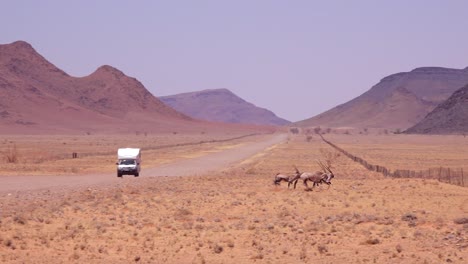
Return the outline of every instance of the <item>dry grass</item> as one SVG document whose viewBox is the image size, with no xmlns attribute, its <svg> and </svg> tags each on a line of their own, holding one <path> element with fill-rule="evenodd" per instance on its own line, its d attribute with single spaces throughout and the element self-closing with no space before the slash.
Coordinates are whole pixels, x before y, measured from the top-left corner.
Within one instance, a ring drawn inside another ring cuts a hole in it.
<svg viewBox="0 0 468 264">
<path fill-rule="evenodd" d="M 11 263 L 31 262 L 52 263 L 72 262 L 87 263 L 253 263 L 465 263 L 468 259 L 468 227 L 465 220 L 468 215 L 468 198 L 467 189 L 430 180 L 385 179 L 377 174 L 371 174 L 363 168 L 344 157 L 336 157 L 333 164 L 336 176 L 330 188 L 323 186 L 307 193 L 300 183 L 295 191 L 284 185 L 275 187 L 272 182 L 274 173 L 293 171 L 292 163 L 304 170 L 316 170 L 319 166 L 313 161 L 327 151 L 328 145 L 314 139 L 309 143 L 298 136 L 283 144 L 271 148 L 229 170 L 198 177 L 170 177 L 144 178 L 126 185 L 69 192 L 14 194 L 0 199 L 3 211 L 0 226 L 0 262 Z M 357 145 L 336 136 L 334 140 L 356 150 L 361 148 L 361 144 L 372 146 L 373 142 L 364 143 L 361 137 Z M 450 156 L 446 158 L 456 166 L 460 166 L 458 157 Z M 388 144 L 386 152 L 401 148 Z M 414 151 L 425 151 L 422 145 Z M 401 161 L 387 161 L 395 165 Z M 380 158 L 391 154 L 383 153 Z"/>
<path fill-rule="evenodd" d="M 17 163 L 19 159 L 19 154 L 15 143 L 13 146 L 8 146 L 5 152 L 5 158 L 7 163 Z"/>
<path fill-rule="evenodd" d="M 432 135 L 390 135 L 354 135 L 350 136 L 336 135 L 325 135 L 326 138 L 342 148 L 353 154 L 362 158 L 373 164 L 379 164 L 387 167 L 392 170 L 398 169 L 421 170 L 438 167 L 462 168 L 468 172 L 468 138 L 461 135 L 440 136 Z"/>
<path fill-rule="evenodd" d="M 143 162 L 143 169 L 167 163 L 176 159 L 188 158 L 203 154 L 208 151 L 218 151 L 256 138 L 254 137 L 224 142 L 209 142 L 215 140 L 221 140 L 238 137 L 243 134 L 211 134 L 206 132 L 199 134 L 162 134 L 146 135 L 142 134 L 128 135 L 95 135 L 73 136 L 68 135 L 60 136 L 28 136 L 0 135 L 0 153 L 5 153 L 6 160 L 0 161 L 0 175 L 35 175 L 97 173 L 115 171 L 116 153 L 119 147 L 135 147 L 142 148 Z M 196 144 L 191 146 L 175 146 L 167 148 L 160 148 L 169 145 L 185 144 L 186 143 Z M 72 158 L 74 151 L 78 156 L 77 160 Z M 21 152 L 21 159 L 18 158 Z"/>
</svg>

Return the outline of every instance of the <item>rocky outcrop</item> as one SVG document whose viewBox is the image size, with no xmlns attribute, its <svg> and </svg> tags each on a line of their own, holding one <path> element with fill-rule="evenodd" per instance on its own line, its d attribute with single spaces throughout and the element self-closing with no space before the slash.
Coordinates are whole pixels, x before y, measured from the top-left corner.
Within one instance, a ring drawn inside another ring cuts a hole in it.
<svg viewBox="0 0 468 264">
<path fill-rule="evenodd" d="M 468 84 L 462 88 L 456 91 L 445 101 L 440 104 L 423 119 L 415 125 L 404 132 L 410 134 L 464 134 L 468 133 Z"/>
</svg>

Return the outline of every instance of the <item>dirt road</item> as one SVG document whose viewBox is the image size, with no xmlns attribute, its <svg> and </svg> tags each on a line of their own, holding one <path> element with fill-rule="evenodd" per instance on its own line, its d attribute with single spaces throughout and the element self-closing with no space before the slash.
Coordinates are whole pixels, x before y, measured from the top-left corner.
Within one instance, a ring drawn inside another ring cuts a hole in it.
<svg viewBox="0 0 468 264">
<path fill-rule="evenodd" d="M 200 174 L 222 169 L 232 164 L 242 161 L 271 146 L 277 144 L 286 140 L 287 135 L 283 134 L 275 134 L 267 137 L 262 141 L 248 144 L 244 144 L 238 147 L 214 153 L 210 153 L 204 156 L 178 161 L 157 167 L 143 170 L 139 178 L 165 176 L 183 176 Z M 68 175 L 58 176 L 54 175 L 46 176 L 0 176 L 0 193 L 8 193 L 18 191 L 57 189 L 66 189 L 72 187 L 84 187 L 93 186 L 101 184 L 111 184 L 128 183 L 139 179 L 132 176 L 125 176 L 123 178 L 117 178 L 114 172 L 106 174 Z"/>
</svg>

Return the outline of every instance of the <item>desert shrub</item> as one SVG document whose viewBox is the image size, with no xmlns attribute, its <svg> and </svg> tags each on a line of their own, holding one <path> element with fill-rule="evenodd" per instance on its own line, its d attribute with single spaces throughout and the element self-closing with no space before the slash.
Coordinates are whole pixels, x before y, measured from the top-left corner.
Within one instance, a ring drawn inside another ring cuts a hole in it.
<svg viewBox="0 0 468 264">
<path fill-rule="evenodd" d="M 193 214 L 190 210 L 184 208 L 180 208 L 178 209 L 177 209 L 174 215 L 176 219 L 181 219 L 182 217 L 182 219 L 187 217 Z"/>
<path fill-rule="evenodd" d="M 26 224 L 26 218 L 24 216 L 20 215 L 17 215 L 13 217 L 13 221 L 19 224 L 24 225 Z"/>
<path fill-rule="evenodd" d="M 297 128 L 290 128 L 290 132 L 293 134 L 298 134 L 299 133 L 299 129 Z"/>
<path fill-rule="evenodd" d="M 11 239 L 7 239 L 8 240 L 5 240 L 4 244 L 7 248 L 8 247 L 14 248 L 14 245 L 12 240 Z"/>
<path fill-rule="evenodd" d="M 9 146 L 6 152 L 5 151 L 5 156 L 7 163 L 17 163 L 19 160 L 19 154 L 17 149 L 16 144 L 12 146 Z"/>
<path fill-rule="evenodd" d="M 416 215 L 409 213 L 405 214 L 404 214 L 401 219 L 402 221 L 406 221 L 408 222 L 408 226 L 411 227 L 415 227 L 417 224 L 417 219 L 418 219 Z"/>
<path fill-rule="evenodd" d="M 213 251 L 218 254 L 222 252 L 223 251 L 223 247 L 217 244 L 217 245 L 214 246 L 214 250 Z"/>
<path fill-rule="evenodd" d="M 329 252 L 328 251 L 328 249 L 326 245 L 320 244 L 321 245 L 317 245 L 317 249 L 321 255 L 322 254 Z"/>
<path fill-rule="evenodd" d="M 247 169 L 245 173 L 248 174 L 252 175 L 250 174 L 256 174 L 256 170 L 253 168 L 249 168 L 248 171 Z"/>
<path fill-rule="evenodd" d="M 403 247 L 399 244 L 397 244 L 396 246 L 396 250 L 399 254 L 400 253 L 403 251 Z"/>
<path fill-rule="evenodd" d="M 405 214 L 400 218 L 404 221 L 413 221 L 417 220 L 417 216 L 411 213 L 407 213 Z"/>
<path fill-rule="evenodd" d="M 468 217 L 463 217 L 461 218 L 456 219 L 455 218 L 454 223 L 459 224 L 468 224 Z"/>
<path fill-rule="evenodd" d="M 375 245 L 380 243 L 380 240 L 376 238 L 370 238 L 366 240 L 365 243 L 366 244 L 371 245 Z"/>
</svg>

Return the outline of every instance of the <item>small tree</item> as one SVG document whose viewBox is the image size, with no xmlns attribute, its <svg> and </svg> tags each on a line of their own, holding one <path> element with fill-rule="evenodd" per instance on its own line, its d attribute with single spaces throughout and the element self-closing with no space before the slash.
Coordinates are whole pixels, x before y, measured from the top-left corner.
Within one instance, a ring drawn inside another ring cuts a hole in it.
<svg viewBox="0 0 468 264">
<path fill-rule="evenodd" d="M 316 134 L 320 134 L 321 130 L 321 128 L 320 127 L 316 127 L 315 126 L 314 131 Z"/>
<path fill-rule="evenodd" d="M 290 128 L 290 132 L 293 134 L 298 134 L 299 133 L 299 129 L 295 127 L 294 128 Z"/>
</svg>

